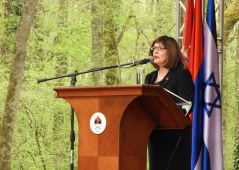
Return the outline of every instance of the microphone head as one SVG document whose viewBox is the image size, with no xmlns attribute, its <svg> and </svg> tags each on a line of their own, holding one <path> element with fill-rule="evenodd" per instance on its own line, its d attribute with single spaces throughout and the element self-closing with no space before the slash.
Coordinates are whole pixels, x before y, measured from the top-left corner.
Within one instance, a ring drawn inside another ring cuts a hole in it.
<svg viewBox="0 0 239 170">
<path fill-rule="evenodd" d="M 154 57 L 153 56 L 149 56 L 148 58 L 150 63 L 153 63 L 154 61 Z"/>
<path fill-rule="evenodd" d="M 145 64 L 149 62 L 151 62 L 151 64 L 154 60 L 153 56 L 150 56 L 146 59 L 144 59 L 136 62 L 138 63 L 135 65 L 141 64 Z"/>
</svg>

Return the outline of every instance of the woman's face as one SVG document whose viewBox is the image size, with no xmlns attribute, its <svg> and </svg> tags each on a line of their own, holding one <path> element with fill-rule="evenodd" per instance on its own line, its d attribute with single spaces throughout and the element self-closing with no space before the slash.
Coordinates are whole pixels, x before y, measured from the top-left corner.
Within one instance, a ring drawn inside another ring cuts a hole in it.
<svg viewBox="0 0 239 170">
<path fill-rule="evenodd" d="M 153 52 L 154 62 L 156 64 L 160 66 L 158 67 L 162 67 L 164 66 L 166 61 L 167 61 L 168 56 L 168 52 L 166 48 L 163 44 L 159 42 L 160 43 L 155 43 L 153 47 L 151 48 L 153 48 Z"/>
</svg>

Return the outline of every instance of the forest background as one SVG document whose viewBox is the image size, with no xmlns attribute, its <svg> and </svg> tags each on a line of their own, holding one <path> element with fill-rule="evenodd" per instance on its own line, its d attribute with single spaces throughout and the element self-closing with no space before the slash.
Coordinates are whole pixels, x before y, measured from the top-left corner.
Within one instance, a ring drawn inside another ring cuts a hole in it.
<svg viewBox="0 0 239 170">
<path fill-rule="evenodd" d="M 68 169 L 70 164 L 70 120 L 71 116 L 69 103 L 56 97 L 53 87 L 70 86 L 71 78 L 63 78 L 38 84 L 37 79 L 48 78 L 68 74 L 77 71 L 79 72 L 101 67 L 127 63 L 147 58 L 150 45 L 155 38 L 162 35 L 175 37 L 176 27 L 176 0 L 93 0 L 89 1 L 85 0 L 1 0 L 0 5 L 0 89 L 1 93 L 0 98 L 0 164 L 13 169 Z M 238 77 L 239 71 L 238 65 L 239 61 L 239 29 L 238 25 L 239 17 L 239 0 L 225 0 L 224 42 L 223 91 L 222 107 L 223 111 L 223 136 L 224 170 L 239 169 L 239 119 L 238 115 L 239 105 Z M 76 86 L 114 85 L 129 85 L 136 84 L 136 67 L 130 68 L 120 68 L 79 75 L 77 77 Z M 77 120 L 75 119 L 76 140 L 75 145 L 75 169 L 77 166 Z M 139 67 L 144 67 L 147 73 L 153 71 L 153 67 L 148 64 Z M 2 162 L 4 155 L 11 161 Z M 2 133 L 7 127 L 8 133 Z M 182 22 L 185 14 L 182 14 Z M 215 0 L 216 4 L 221 2 Z M 186 0 L 182 1 L 186 5 Z M 216 14 L 217 19 L 220 14 Z"/>
</svg>

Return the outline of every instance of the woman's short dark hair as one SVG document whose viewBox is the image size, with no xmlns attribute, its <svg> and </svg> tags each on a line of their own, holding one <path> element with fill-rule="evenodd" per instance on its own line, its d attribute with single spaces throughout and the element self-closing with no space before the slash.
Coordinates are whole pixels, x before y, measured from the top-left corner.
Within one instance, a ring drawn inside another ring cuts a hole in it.
<svg viewBox="0 0 239 170">
<path fill-rule="evenodd" d="M 152 52 L 151 47 L 153 47 L 155 43 L 162 43 L 163 46 L 167 48 L 168 52 L 168 57 L 164 66 L 166 68 L 170 69 L 178 67 L 180 67 L 184 68 L 185 66 L 185 61 L 182 54 L 181 50 L 177 42 L 174 38 L 166 36 L 163 36 L 156 38 L 153 42 L 150 48 L 149 52 L 149 56 L 153 56 L 153 50 Z M 160 67 L 157 64 L 153 63 L 152 64 L 156 69 Z"/>
</svg>

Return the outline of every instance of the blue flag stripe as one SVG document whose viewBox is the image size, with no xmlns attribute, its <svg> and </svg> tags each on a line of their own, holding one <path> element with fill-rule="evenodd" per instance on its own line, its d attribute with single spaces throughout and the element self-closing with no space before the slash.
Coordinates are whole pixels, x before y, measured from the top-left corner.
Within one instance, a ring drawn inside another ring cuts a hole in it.
<svg viewBox="0 0 239 170">
<path fill-rule="evenodd" d="M 211 32 L 213 36 L 214 40 L 214 43 L 215 41 L 217 46 L 217 38 L 216 31 L 212 31 L 215 30 L 216 30 L 216 26 L 215 13 L 214 4 L 214 0 L 209 0 L 208 3 L 207 16 L 206 21 Z"/>
</svg>

